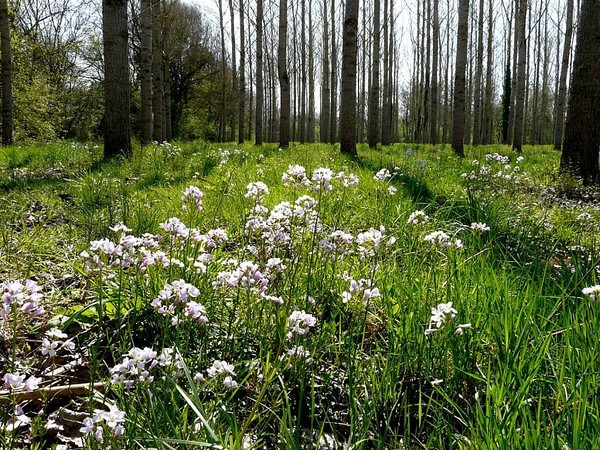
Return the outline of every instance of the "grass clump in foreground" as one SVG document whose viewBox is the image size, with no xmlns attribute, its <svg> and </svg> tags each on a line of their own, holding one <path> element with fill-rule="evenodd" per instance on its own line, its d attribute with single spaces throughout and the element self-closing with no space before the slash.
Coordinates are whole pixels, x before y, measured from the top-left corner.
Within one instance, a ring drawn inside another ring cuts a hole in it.
<svg viewBox="0 0 600 450">
<path fill-rule="evenodd" d="M 132 161 L 101 164 L 89 148 L 73 147 L 60 157 L 43 159 L 45 149 L 28 149 L 28 161 L 13 153 L 3 156 L 3 212 L 0 260 L 2 264 L 1 355 L 4 390 L 0 395 L 0 442 L 3 448 L 48 448 L 64 442 L 89 448 L 440 448 L 592 448 L 600 439 L 598 425 L 600 374 L 596 350 L 598 343 L 596 238 L 599 226 L 594 194 L 547 175 L 556 171 L 556 155 L 547 150 L 527 149 L 523 159 L 500 147 L 470 149 L 470 159 L 458 162 L 445 147 L 395 145 L 375 152 L 361 147 L 362 160 L 346 159 L 333 146 L 303 145 L 284 151 L 271 147 L 187 145 L 157 146 L 137 153 Z M 62 174 L 49 183 L 38 175 L 60 164 Z"/>
</svg>

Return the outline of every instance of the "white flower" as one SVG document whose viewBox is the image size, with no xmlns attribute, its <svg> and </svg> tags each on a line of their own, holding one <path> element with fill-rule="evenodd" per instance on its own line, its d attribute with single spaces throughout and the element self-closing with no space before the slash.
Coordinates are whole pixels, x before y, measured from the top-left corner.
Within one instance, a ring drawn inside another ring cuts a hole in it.
<svg viewBox="0 0 600 450">
<path fill-rule="evenodd" d="M 386 168 L 382 168 L 375 174 L 373 178 L 376 180 L 380 181 L 384 181 L 389 180 L 392 176 L 388 169 Z"/>
<path fill-rule="evenodd" d="M 3 376 L 3 380 L 5 384 L 9 389 L 13 389 L 17 390 L 25 387 L 24 376 L 20 375 L 17 373 L 7 373 Z"/>
<path fill-rule="evenodd" d="M 600 293 L 600 285 L 594 285 L 596 286 L 587 287 L 582 290 L 582 293 L 586 296 L 593 302 L 597 300 Z"/>
<path fill-rule="evenodd" d="M 389 195 L 392 196 L 396 194 L 397 192 L 397 188 L 393 186 L 389 186 L 387 189 Z"/>
<path fill-rule="evenodd" d="M 224 386 L 229 387 L 227 388 L 233 389 L 237 387 L 238 385 L 237 381 L 236 381 L 230 376 L 226 376 L 223 381 Z"/>
<path fill-rule="evenodd" d="M 426 214 L 426 213 L 420 210 L 419 210 L 412 212 L 409 217 L 407 222 L 408 224 L 417 225 L 422 225 L 428 222 L 429 222 L 429 218 Z"/>
<path fill-rule="evenodd" d="M 490 231 L 490 227 L 485 224 L 486 223 L 479 222 L 475 222 L 471 224 L 470 228 L 475 231 L 478 232 L 482 233 L 485 232 Z"/>
</svg>

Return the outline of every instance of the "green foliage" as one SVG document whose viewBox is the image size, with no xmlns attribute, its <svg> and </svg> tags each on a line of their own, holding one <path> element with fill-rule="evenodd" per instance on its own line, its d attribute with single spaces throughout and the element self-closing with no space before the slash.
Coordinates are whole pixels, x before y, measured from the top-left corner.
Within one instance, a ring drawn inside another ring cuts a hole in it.
<svg viewBox="0 0 600 450">
<path fill-rule="evenodd" d="M 458 161 L 447 146 L 396 145 L 375 150 L 359 147 L 360 160 L 345 158 L 331 145 L 293 145 L 285 151 L 274 146 L 217 146 L 195 143 L 136 148 L 132 160 L 101 164 L 97 149 L 63 146 L 0 150 L 3 181 L 0 260 L 6 279 L 37 278 L 47 294 L 49 314 L 66 314 L 62 329 L 75 334 L 93 380 L 107 380 L 132 347 L 175 350 L 149 371 L 155 378 L 127 389 L 115 382 L 102 398 L 88 399 L 88 412 L 114 404 L 126 414 L 124 437 L 114 438 L 106 424 L 104 445 L 87 437 L 86 446 L 140 446 L 146 448 L 204 446 L 211 448 L 440 448 L 593 448 L 598 441 L 599 382 L 597 304 L 581 291 L 598 283 L 597 242 L 600 226 L 595 206 L 598 193 L 547 175 L 557 170 L 557 155 L 546 148 L 525 147 L 523 162 L 505 146 L 467 148 L 468 159 Z M 207 323 L 192 321 L 184 302 L 173 303 L 171 313 L 159 314 L 156 298 L 166 307 L 170 290 L 180 278 L 199 290 L 192 299 L 202 305 Z M 21 320 L 21 339 L 32 348 L 12 347 L 13 360 L 28 357 L 32 374 L 39 364 L 40 326 Z M 281 177 L 294 163 L 304 166 L 312 185 L 286 185 Z M 261 273 L 233 283 L 233 271 L 242 260 L 255 263 Z M 346 174 L 315 190 L 317 169 L 325 167 Z M 330 253 L 336 229 L 354 237 L 344 250 Z M 301 310 L 317 319 L 301 333 L 290 325 Z M 317 203 L 301 200 L 302 214 L 285 216 L 286 203 L 309 194 Z M 60 178 L 15 178 L 17 173 L 49 173 L 60 167 Z M 247 197 L 250 182 L 264 181 L 270 192 Z M 160 252 L 161 264 L 140 265 L 145 252 Z M 213 245 L 209 238 L 219 227 L 227 232 L 227 240 Z M 198 187 L 204 196 L 181 199 L 190 184 Z M 258 204 L 268 209 L 263 227 L 250 220 L 261 214 Z M 285 267 L 280 273 L 269 267 L 269 258 L 280 258 Z M 176 217 L 185 228 L 169 232 L 167 219 Z M 273 231 L 289 231 L 287 238 L 275 245 Z M 266 292 L 262 297 L 257 286 L 267 273 Z M 418 209 L 428 220 L 409 220 Z M 122 221 L 131 231 L 108 228 Z M 442 230 L 448 239 L 430 242 Z M 350 184 L 350 172 L 358 176 L 357 187 Z M 319 217 L 316 228 L 306 217 Z M 223 371 L 211 377 L 210 366 Z"/>
</svg>

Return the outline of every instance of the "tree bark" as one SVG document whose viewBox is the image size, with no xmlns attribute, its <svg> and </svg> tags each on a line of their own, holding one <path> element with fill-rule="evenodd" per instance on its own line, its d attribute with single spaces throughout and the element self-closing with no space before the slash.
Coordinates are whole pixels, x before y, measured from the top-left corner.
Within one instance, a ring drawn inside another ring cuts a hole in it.
<svg viewBox="0 0 600 450">
<path fill-rule="evenodd" d="M 337 126 L 337 100 L 338 96 L 337 81 L 337 51 L 335 25 L 335 0 L 331 0 L 331 56 L 331 104 L 330 117 L 329 138 L 329 142 L 333 145 L 337 140 L 338 133 Z"/>
<path fill-rule="evenodd" d="M 331 95 L 329 79 L 330 81 L 329 58 L 329 39 L 328 16 L 326 0 L 323 0 L 323 8 L 322 12 L 323 16 L 323 53 L 322 88 L 321 103 L 320 126 L 320 142 L 327 143 L 330 141 L 330 123 L 331 105 L 330 101 Z"/>
<path fill-rule="evenodd" d="M 561 171 L 569 172 L 581 178 L 585 184 L 598 183 L 600 135 L 600 115 L 598 115 L 598 104 L 600 104 L 600 28 L 600 0 L 582 0 L 576 39 L 576 43 L 570 92 L 565 125 L 563 146 L 560 165 Z"/>
<path fill-rule="evenodd" d="M 122 155 L 130 157 L 132 153 L 131 140 L 129 74 L 128 45 L 128 27 L 127 0 L 103 0 L 102 14 L 105 76 L 104 81 L 105 118 L 104 135 L 104 158 Z"/>
<path fill-rule="evenodd" d="M 225 142 L 226 138 L 226 122 L 227 100 L 226 96 L 227 88 L 227 68 L 225 56 L 225 34 L 224 23 L 223 0 L 218 0 L 219 22 L 220 38 L 221 50 L 220 54 L 221 60 L 221 106 L 219 128 L 219 142 Z"/>
<path fill-rule="evenodd" d="M 289 77 L 287 69 L 287 15 L 288 5 L 287 0 L 280 0 L 279 7 L 279 28 L 278 51 L 278 75 L 280 87 L 281 106 L 280 107 L 280 148 L 286 148 L 289 146 L 290 136 L 290 86 Z"/>
<path fill-rule="evenodd" d="M 238 87 L 237 82 L 236 43 L 235 11 L 234 7 L 233 0 L 229 0 L 230 22 L 231 44 L 231 55 L 232 65 L 231 69 L 232 79 L 232 96 L 231 100 L 232 106 L 232 112 L 230 115 L 230 141 L 235 141 L 236 133 L 237 103 Z"/>
<path fill-rule="evenodd" d="M 13 117 L 14 113 L 13 108 L 13 80 L 12 52 L 10 30 L 10 19 L 8 9 L 7 0 L 0 0 L 0 18 L 1 62 L 2 98 L 2 144 L 5 146 L 12 144 L 14 131 Z"/>
<path fill-rule="evenodd" d="M 163 74 L 163 61 L 161 31 L 161 0 L 152 0 L 152 19 L 153 25 L 152 29 L 153 71 L 153 138 L 155 142 L 162 143 L 165 139 L 165 134 L 163 126 L 164 97 Z"/>
<path fill-rule="evenodd" d="M 151 0 L 140 0 L 140 87 L 141 91 L 140 132 L 140 140 L 142 146 L 152 143 L 152 40 L 152 5 Z"/>
<path fill-rule="evenodd" d="M 245 99 L 246 95 L 245 76 L 245 17 L 243 0 L 239 0 L 240 35 L 240 66 L 239 89 L 239 93 L 238 112 L 239 116 L 238 121 L 238 144 L 243 144 L 245 137 L 244 133 L 245 131 L 245 123 L 244 119 L 245 109 Z"/>
<path fill-rule="evenodd" d="M 315 142 L 315 77 L 314 54 L 314 34 L 312 12 L 312 7 L 313 3 L 309 1 L 308 12 L 308 17 L 309 21 L 308 30 L 309 35 L 308 56 L 309 63 L 308 72 L 309 81 L 308 94 L 308 101 L 307 140 L 310 144 Z"/>
<path fill-rule="evenodd" d="M 371 85 L 369 98 L 368 121 L 368 143 L 370 148 L 375 148 L 379 140 L 379 117 L 380 113 L 379 109 L 380 85 L 379 86 L 380 70 L 380 0 L 374 0 L 373 31 L 373 49 L 371 75 Z"/>
<path fill-rule="evenodd" d="M 433 0 L 432 36 L 432 64 L 431 85 L 430 108 L 429 116 L 430 126 L 429 137 L 432 144 L 438 144 L 438 120 L 439 92 L 438 82 L 439 40 L 439 0 Z"/>
<path fill-rule="evenodd" d="M 553 138 L 553 143 L 554 149 L 559 150 L 561 149 L 563 133 L 565 104 L 567 91 L 567 78 L 569 66 L 569 59 L 571 51 L 571 43 L 573 27 L 573 18 L 574 0 L 567 0 L 566 23 L 565 38 L 562 56 L 559 86 L 555 119 Z"/>
<path fill-rule="evenodd" d="M 258 146 L 262 145 L 263 141 L 263 116 L 264 94 L 263 71 L 263 21 L 264 17 L 263 6 L 263 0 L 257 0 L 256 23 L 256 93 L 255 144 Z"/>
<path fill-rule="evenodd" d="M 483 26 L 484 22 L 483 18 L 484 8 L 484 0 L 479 0 L 478 26 L 477 47 L 477 59 L 474 84 L 474 97 L 473 120 L 473 145 L 480 145 L 482 140 L 481 131 L 482 131 L 481 96 L 481 88 L 483 72 Z"/>
<path fill-rule="evenodd" d="M 356 101 L 357 95 L 356 90 L 357 68 L 357 41 L 359 0 L 346 0 L 346 7 L 343 31 L 343 45 L 340 112 L 340 152 L 353 156 L 357 156 L 356 143 Z"/>
<path fill-rule="evenodd" d="M 384 39 L 383 50 L 383 92 L 382 107 L 381 130 L 381 145 L 390 145 L 391 141 L 390 128 L 391 119 L 388 115 L 389 105 L 389 95 L 388 97 L 389 88 L 388 84 L 390 79 L 389 74 L 389 22 L 390 18 L 388 14 L 388 6 L 390 2 L 389 0 L 384 0 L 384 12 L 383 35 Z"/>
<path fill-rule="evenodd" d="M 525 32 L 526 30 L 527 8 L 528 8 L 527 0 L 519 0 L 519 7 L 517 24 L 518 28 L 517 36 L 518 40 L 518 57 L 517 80 L 517 91 L 515 95 L 515 113 L 513 139 L 513 147 L 516 152 L 521 152 L 523 141 L 524 119 L 525 96 L 526 78 L 526 56 L 527 40 Z"/>
<path fill-rule="evenodd" d="M 454 83 L 452 139 L 452 147 L 455 153 L 460 157 L 464 157 L 465 109 L 465 76 L 467 60 L 468 32 L 469 0 L 459 0 L 458 23 L 457 41 L 455 71 Z"/>
</svg>

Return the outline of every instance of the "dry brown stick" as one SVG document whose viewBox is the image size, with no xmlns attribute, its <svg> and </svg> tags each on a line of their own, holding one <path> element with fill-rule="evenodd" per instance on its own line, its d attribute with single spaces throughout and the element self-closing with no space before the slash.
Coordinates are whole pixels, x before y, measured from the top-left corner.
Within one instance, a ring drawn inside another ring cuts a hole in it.
<svg viewBox="0 0 600 450">
<path fill-rule="evenodd" d="M 11 402 L 13 399 L 18 402 L 22 401 L 42 398 L 57 397 L 72 396 L 86 394 L 91 389 L 101 392 L 103 392 L 106 386 L 105 382 L 97 382 L 92 385 L 89 383 L 83 383 L 79 384 L 44 387 L 31 392 L 19 392 L 11 393 L 11 391 L 6 390 L 0 391 L 0 404 Z"/>
</svg>

